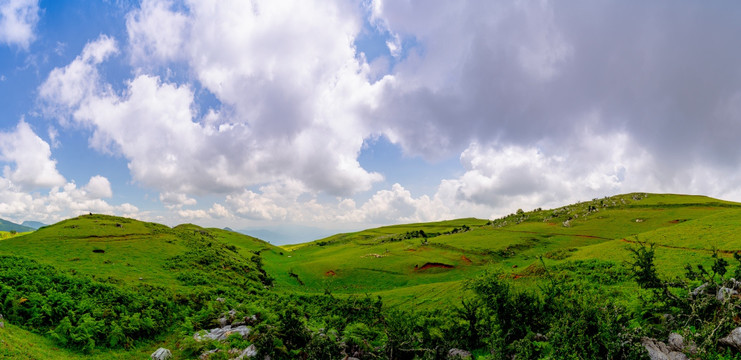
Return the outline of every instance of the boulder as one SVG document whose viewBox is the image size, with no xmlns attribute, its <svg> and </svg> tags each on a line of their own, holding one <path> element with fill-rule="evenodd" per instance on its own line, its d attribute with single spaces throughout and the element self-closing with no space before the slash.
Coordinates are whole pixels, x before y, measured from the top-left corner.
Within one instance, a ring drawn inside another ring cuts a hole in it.
<svg viewBox="0 0 741 360">
<path fill-rule="evenodd" d="M 645 349 L 646 349 L 650 359 L 653 360 L 689 360 L 689 358 L 683 353 L 672 349 L 664 343 L 653 339 L 647 338 L 643 338 L 641 342 Z"/>
<path fill-rule="evenodd" d="M 719 343 L 732 347 L 738 350 L 741 350 L 741 327 L 737 327 L 727 336 L 719 340 Z"/>
<path fill-rule="evenodd" d="M 209 339 L 217 341 L 225 340 L 228 336 L 234 333 L 239 333 L 244 339 L 248 336 L 250 332 L 250 328 L 244 325 L 240 326 L 232 327 L 231 325 L 227 325 L 220 328 L 211 329 L 204 334 L 198 333 L 194 334 L 194 339 L 197 341 L 201 341 L 205 339 Z"/>
<path fill-rule="evenodd" d="M 254 344 L 253 344 L 248 347 L 249 348 L 244 349 L 236 359 L 241 360 L 245 358 L 249 358 L 257 356 L 257 350 Z"/>
<path fill-rule="evenodd" d="M 171 351 L 165 348 L 158 348 L 156 351 L 151 354 L 150 358 L 153 360 L 167 360 L 172 358 L 172 354 Z"/>
<path fill-rule="evenodd" d="M 448 355 L 448 359 L 469 359 L 473 356 L 472 355 L 469 351 L 464 350 L 455 348 L 453 348 L 449 350 Z"/>
</svg>

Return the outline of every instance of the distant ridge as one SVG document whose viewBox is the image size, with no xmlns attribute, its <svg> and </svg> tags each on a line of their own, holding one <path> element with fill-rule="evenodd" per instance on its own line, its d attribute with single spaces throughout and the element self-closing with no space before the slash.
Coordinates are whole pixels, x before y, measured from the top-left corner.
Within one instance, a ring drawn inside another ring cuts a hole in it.
<svg viewBox="0 0 741 360">
<path fill-rule="evenodd" d="M 0 231 L 7 231 L 26 232 L 36 230 L 33 228 L 21 225 L 2 219 L 0 219 Z"/>
<path fill-rule="evenodd" d="M 38 230 L 40 228 L 48 225 L 41 222 L 35 221 L 28 221 L 28 220 L 21 223 L 21 226 L 23 226 Z"/>
</svg>

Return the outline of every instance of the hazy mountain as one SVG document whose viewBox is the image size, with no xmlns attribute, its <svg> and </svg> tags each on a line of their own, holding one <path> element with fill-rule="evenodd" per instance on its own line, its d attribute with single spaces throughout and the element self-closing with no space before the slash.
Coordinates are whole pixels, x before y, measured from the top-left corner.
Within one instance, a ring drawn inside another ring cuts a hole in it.
<svg viewBox="0 0 741 360">
<path fill-rule="evenodd" d="M 21 225 L 2 219 L 0 219 L 0 231 L 7 231 L 26 232 L 36 230 L 33 228 Z"/>
<path fill-rule="evenodd" d="M 28 228 L 36 229 L 36 230 L 44 226 L 46 226 L 48 225 L 41 222 L 35 221 L 27 221 L 29 220 L 22 222 L 21 226 L 30 227 Z"/>
</svg>

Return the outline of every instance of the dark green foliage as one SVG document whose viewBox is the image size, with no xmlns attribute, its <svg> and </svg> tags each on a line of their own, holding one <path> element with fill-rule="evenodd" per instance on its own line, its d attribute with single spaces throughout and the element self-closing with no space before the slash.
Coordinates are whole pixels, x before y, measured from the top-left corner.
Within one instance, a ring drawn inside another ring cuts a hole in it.
<svg viewBox="0 0 741 360">
<path fill-rule="evenodd" d="M 661 282 L 657 276 L 656 269 L 654 262 L 655 251 L 653 243 L 647 246 L 644 243 L 638 242 L 639 246 L 635 247 L 630 247 L 629 250 L 632 253 L 633 259 L 630 264 L 633 270 L 634 278 L 639 286 L 645 289 L 657 288 L 661 287 Z"/>
<path fill-rule="evenodd" d="M 173 311 L 172 304 L 162 289 L 142 286 L 131 288 L 120 287 L 103 283 L 90 278 L 63 273 L 52 267 L 40 264 L 25 258 L 10 256 L 0 256 L 0 311 L 10 321 L 30 328 L 51 330 L 52 335 L 63 345 L 88 351 L 97 346 L 110 347 L 131 346 L 136 340 L 149 338 L 166 330 Z"/>
</svg>

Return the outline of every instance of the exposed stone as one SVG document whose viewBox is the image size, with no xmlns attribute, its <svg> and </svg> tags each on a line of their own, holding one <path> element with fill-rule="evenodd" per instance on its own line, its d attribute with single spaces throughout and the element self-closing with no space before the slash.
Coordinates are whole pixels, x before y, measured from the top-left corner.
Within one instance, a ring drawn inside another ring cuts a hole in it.
<svg viewBox="0 0 741 360">
<path fill-rule="evenodd" d="M 703 284 L 694 289 L 691 293 L 692 296 L 695 297 L 699 295 L 700 294 L 704 293 L 705 289 L 707 288 L 709 284 L 707 283 L 703 283 Z"/>
<path fill-rule="evenodd" d="M 218 302 L 224 303 L 225 301 L 225 299 L 220 297 L 215 300 Z"/>
<path fill-rule="evenodd" d="M 156 351 L 151 354 L 150 358 L 153 360 L 166 360 L 172 358 L 172 354 L 171 351 L 165 348 L 158 348 Z"/>
<path fill-rule="evenodd" d="M 676 333 L 671 333 L 668 338 L 668 344 L 670 348 L 671 349 L 675 351 L 682 351 L 684 348 L 684 338 L 680 335 Z"/>
<path fill-rule="evenodd" d="M 726 299 L 730 298 L 731 296 L 739 294 L 737 293 L 739 292 L 735 290 L 730 288 L 725 287 L 721 287 L 718 291 L 716 295 L 716 299 L 722 302 Z"/>
<path fill-rule="evenodd" d="M 741 350 L 741 327 L 738 327 L 731 331 L 731 333 L 727 336 L 719 340 L 720 343 L 726 345 L 736 348 L 736 349 Z"/>
<path fill-rule="evenodd" d="M 455 348 L 453 348 L 449 350 L 448 355 L 448 359 L 469 359 L 473 356 L 472 355 L 469 351 L 464 350 Z"/>
<path fill-rule="evenodd" d="M 226 326 L 219 328 L 212 329 L 204 334 L 198 333 L 194 334 L 194 340 L 201 341 L 205 339 L 209 339 L 219 341 L 224 340 L 230 335 L 234 333 L 239 333 L 244 339 L 248 336 L 250 332 L 250 328 L 244 325 L 235 327 L 234 328 L 230 325 L 226 325 Z"/>
<path fill-rule="evenodd" d="M 4 328 L 4 322 L 0 321 L 0 329 Z"/>
<path fill-rule="evenodd" d="M 210 358 L 211 354 L 213 354 L 217 353 L 221 351 L 220 349 L 212 349 L 214 350 L 209 350 L 203 353 L 199 356 L 199 360 L 207 360 Z"/>
<path fill-rule="evenodd" d="M 248 347 L 249 348 L 244 349 L 241 353 L 236 359 L 241 360 L 245 358 L 249 358 L 257 356 L 257 350 L 254 344 L 253 344 Z"/>
<path fill-rule="evenodd" d="M 653 360 L 690 360 L 683 352 L 674 351 L 670 348 L 664 343 L 653 339 L 647 338 L 643 338 L 641 342 L 645 349 L 646 349 L 650 359 Z"/>
</svg>

